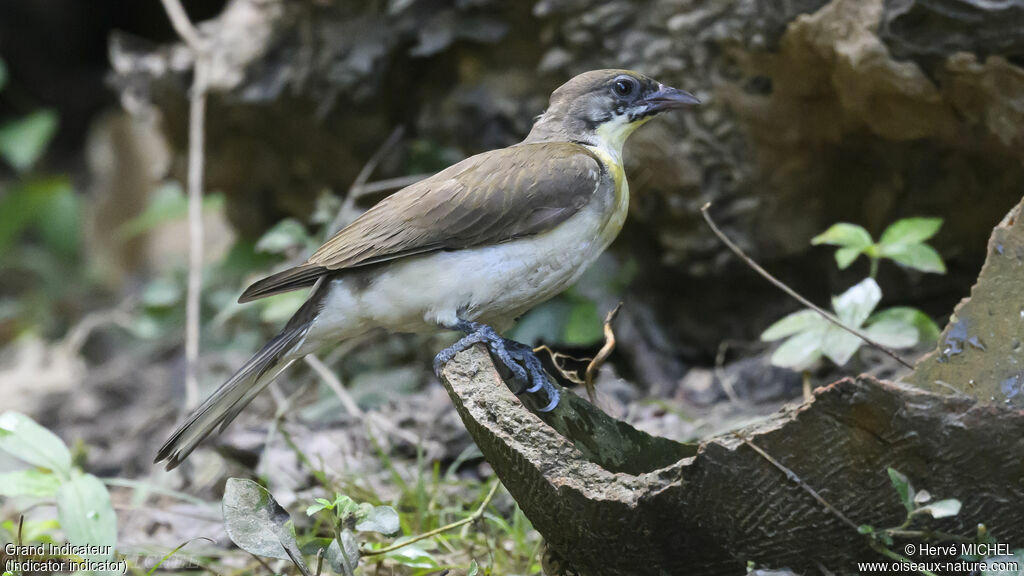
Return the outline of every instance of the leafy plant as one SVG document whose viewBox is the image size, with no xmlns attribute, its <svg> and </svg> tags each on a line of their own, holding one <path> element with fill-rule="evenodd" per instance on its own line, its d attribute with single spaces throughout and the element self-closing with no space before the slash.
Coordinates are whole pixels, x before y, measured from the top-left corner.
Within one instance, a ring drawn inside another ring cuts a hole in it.
<svg viewBox="0 0 1024 576">
<path fill-rule="evenodd" d="M 117 540 L 116 514 L 106 487 L 98 478 L 73 466 L 70 452 L 60 438 L 25 415 L 17 412 L 9 411 L 0 414 L 0 450 L 27 464 L 30 468 L 0 473 L 0 496 L 21 499 L 32 505 L 43 503 L 55 503 L 60 526 L 70 544 L 102 546 L 111 553 L 88 556 L 94 559 L 105 559 L 111 557 Z"/>
<path fill-rule="evenodd" d="M 861 339 L 833 324 L 811 309 L 794 312 L 774 323 L 761 334 L 761 340 L 768 341 L 786 340 L 772 354 L 771 361 L 774 365 L 801 371 L 809 369 L 824 356 L 839 366 L 844 366 L 864 343 Z M 930 319 L 921 312 L 910 308 L 894 308 L 872 313 L 882 298 L 881 289 L 873 279 L 867 278 L 832 300 L 832 306 L 837 317 L 846 325 L 855 329 L 865 328 L 861 331 L 878 343 L 893 348 L 906 348 L 937 335 L 938 329 Z"/>
<path fill-rule="evenodd" d="M 250 480 L 231 477 L 227 483 L 222 503 L 223 514 L 226 530 L 232 541 L 242 549 L 259 556 L 291 560 L 305 575 L 309 574 L 298 543 L 292 519 L 265 488 Z M 337 494 L 333 501 L 318 497 L 306 510 L 308 517 L 329 512 L 329 521 L 334 533 L 334 538 L 315 538 L 308 549 L 323 557 L 334 572 L 346 576 L 351 576 L 359 563 L 360 549 L 356 533 L 375 532 L 392 536 L 401 530 L 399 515 L 391 506 L 376 506 L 366 503 L 358 503 L 345 495 Z M 431 560 L 431 568 L 437 564 Z"/>
<path fill-rule="evenodd" d="M 870 276 L 831 300 L 836 317 L 847 327 L 859 331 L 876 343 L 891 348 L 910 348 L 921 342 L 935 341 L 939 334 L 938 326 L 924 313 L 912 307 L 897 307 L 874 312 L 882 297 L 881 289 L 875 280 L 879 261 L 885 257 L 903 266 L 926 272 L 945 273 L 945 267 L 939 254 L 924 242 L 936 234 L 943 223 L 940 218 L 907 218 L 895 222 L 884 231 L 877 243 L 862 226 L 839 222 L 811 240 L 812 245 L 825 244 L 839 246 L 834 258 L 840 269 L 848 268 L 862 253 L 870 259 Z M 790 314 L 769 326 L 760 336 L 763 341 L 785 340 L 770 357 L 772 365 L 803 371 L 808 386 L 808 370 L 824 357 L 838 366 L 844 366 L 865 342 L 861 338 L 835 325 L 813 310 L 807 309 Z"/>
<path fill-rule="evenodd" d="M 892 485 L 900 501 L 906 510 L 906 515 L 903 523 L 895 528 L 879 529 L 867 524 L 858 526 L 858 532 L 868 537 L 869 545 L 882 555 L 899 562 L 910 563 L 910 559 L 891 550 L 895 538 L 923 538 L 952 541 L 964 541 L 969 539 L 934 531 L 911 530 L 912 525 L 921 519 L 926 518 L 938 519 L 958 516 L 962 506 L 958 499 L 946 499 L 933 501 L 931 496 L 926 490 L 916 491 L 904 474 L 891 467 L 887 470 Z M 925 574 L 933 574 L 925 570 L 920 571 Z M 984 534 L 979 530 L 979 540 Z"/>
<path fill-rule="evenodd" d="M 876 278 L 879 260 L 886 258 L 905 267 L 925 272 L 942 274 L 946 272 L 945 264 L 936 250 L 925 243 L 938 232 L 942 224 L 942 218 L 927 218 L 918 217 L 898 220 L 889 226 L 882 234 L 879 240 L 875 242 L 868 231 L 858 225 L 847 223 L 837 223 L 821 234 L 811 240 L 812 245 L 828 244 L 840 247 L 835 253 L 835 259 L 839 269 L 846 269 L 862 254 L 868 257 L 871 264 L 869 277 Z"/>
</svg>

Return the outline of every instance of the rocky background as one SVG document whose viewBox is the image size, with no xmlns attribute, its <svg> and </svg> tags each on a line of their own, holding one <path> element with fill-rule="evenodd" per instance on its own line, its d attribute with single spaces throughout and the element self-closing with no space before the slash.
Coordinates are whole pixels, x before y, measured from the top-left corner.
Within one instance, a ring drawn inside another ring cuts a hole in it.
<svg viewBox="0 0 1024 576">
<path fill-rule="evenodd" d="M 638 132 L 626 150 L 632 193 L 631 219 L 613 251 L 619 262 L 635 262 L 637 272 L 622 296 L 639 337 L 630 339 L 632 368 L 646 385 L 669 386 L 689 363 L 709 362 L 722 339 L 752 337 L 792 304 L 755 277 L 716 240 L 700 219 L 699 206 L 711 201 L 713 216 L 753 257 L 804 292 L 820 298 L 850 280 L 831 271 L 825 250 L 811 250 L 807 240 L 837 221 L 857 222 L 876 233 L 900 216 L 943 216 L 947 222 L 935 244 L 949 262 L 950 274 L 940 279 L 915 277 L 885 295 L 893 302 L 915 303 L 938 315 L 950 308 L 979 270 L 988 231 L 1020 196 L 1024 134 L 1024 3 L 957 0 L 650 1 L 590 1 L 491 2 L 485 1 L 300 2 L 237 0 L 203 26 L 217 37 L 216 91 L 209 122 L 208 188 L 227 193 L 229 222 L 243 235 L 257 235 L 285 215 L 307 220 L 321 190 L 342 194 L 392 129 L 403 126 L 407 138 L 379 169 L 379 178 L 408 173 L 417 140 L 440 144 L 455 158 L 518 142 L 554 87 L 581 70 L 606 67 L 633 68 L 695 93 L 706 103 L 694 113 L 665 119 Z M 185 93 L 191 65 L 180 46 L 152 45 L 120 32 L 111 38 L 112 81 L 123 101 L 156 105 L 178 157 L 185 145 Z"/>
</svg>

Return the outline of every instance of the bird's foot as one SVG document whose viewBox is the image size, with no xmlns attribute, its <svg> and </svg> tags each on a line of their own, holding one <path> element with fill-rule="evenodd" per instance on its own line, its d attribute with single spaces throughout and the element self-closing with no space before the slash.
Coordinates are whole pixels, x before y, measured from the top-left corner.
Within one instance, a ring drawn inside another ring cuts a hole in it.
<svg viewBox="0 0 1024 576">
<path fill-rule="evenodd" d="M 544 371 L 542 364 L 529 346 L 502 337 L 491 327 L 481 323 L 462 321 L 452 328 L 465 332 L 465 336 L 454 344 L 438 353 L 433 362 L 434 373 L 440 377 L 441 369 L 458 353 L 478 343 L 483 343 L 498 360 L 511 371 L 513 381 L 518 387 L 515 394 L 535 393 L 543 389 L 550 403 L 539 410 L 548 413 L 558 405 L 560 395 Z"/>
</svg>

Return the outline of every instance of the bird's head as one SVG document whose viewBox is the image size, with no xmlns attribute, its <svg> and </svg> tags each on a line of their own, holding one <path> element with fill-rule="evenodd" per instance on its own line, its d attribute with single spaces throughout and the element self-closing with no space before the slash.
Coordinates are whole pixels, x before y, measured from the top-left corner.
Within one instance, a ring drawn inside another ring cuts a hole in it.
<svg viewBox="0 0 1024 576">
<path fill-rule="evenodd" d="M 686 91 L 666 86 L 633 70 L 592 70 L 574 77 L 552 93 L 547 111 L 538 118 L 526 141 L 566 140 L 604 147 L 619 154 L 628 135 L 655 115 L 663 111 L 693 106 L 700 103 L 698 99 Z"/>
</svg>

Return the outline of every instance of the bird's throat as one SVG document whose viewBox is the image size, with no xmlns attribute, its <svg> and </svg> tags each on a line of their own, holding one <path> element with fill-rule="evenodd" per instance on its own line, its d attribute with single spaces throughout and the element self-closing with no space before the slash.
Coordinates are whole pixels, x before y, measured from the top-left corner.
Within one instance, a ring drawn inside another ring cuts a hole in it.
<svg viewBox="0 0 1024 576">
<path fill-rule="evenodd" d="M 598 126 L 595 132 L 597 139 L 596 146 L 602 149 L 617 160 L 616 164 L 621 164 L 623 146 L 628 137 L 638 128 L 647 122 L 651 118 L 649 117 L 633 121 L 629 121 L 627 114 L 615 117 L 611 120 Z"/>
</svg>

